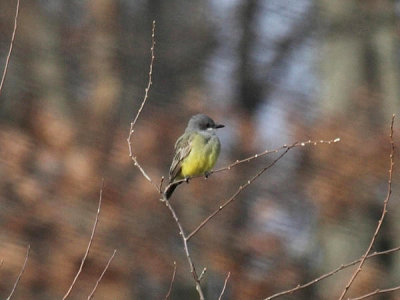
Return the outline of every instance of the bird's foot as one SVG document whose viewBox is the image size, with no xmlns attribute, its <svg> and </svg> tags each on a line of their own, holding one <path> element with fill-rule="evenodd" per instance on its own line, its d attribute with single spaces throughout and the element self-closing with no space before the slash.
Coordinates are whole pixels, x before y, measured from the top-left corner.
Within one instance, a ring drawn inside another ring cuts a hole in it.
<svg viewBox="0 0 400 300">
<path fill-rule="evenodd" d="M 190 177 L 185 177 L 184 179 L 186 183 L 189 183 L 190 179 Z"/>
<path fill-rule="evenodd" d="M 206 171 L 204 174 L 205 179 L 208 179 L 211 174 L 210 172 Z"/>
</svg>

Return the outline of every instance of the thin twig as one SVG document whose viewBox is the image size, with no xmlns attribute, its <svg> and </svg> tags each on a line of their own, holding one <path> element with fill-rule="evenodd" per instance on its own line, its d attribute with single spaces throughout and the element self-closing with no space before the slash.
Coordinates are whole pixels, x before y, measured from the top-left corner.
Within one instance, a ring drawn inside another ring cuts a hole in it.
<svg viewBox="0 0 400 300">
<path fill-rule="evenodd" d="M 198 293 L 199 294 L 200 300 L 204 300 L 204 294 L 201 287 L 200 282 L 200 280 L 198 274 L 197 274 L 195 266 L 191 258 L 190 253 L 188 246 L 188 239 L 179 220 L 175 211 L 166 197 L 164 193 L 162 196 L 162 200 L 165 204 L 166 206 L 169 210 L 178 227 L 180 236 L 181 236 L 186 256 L 194 281 L 195 281 L 196 289 Z"/>
<path fill-rule="evenodd" d="M 139 117 L 148 98 L 148 93 L 152 84 L 152 78 L 153 64 L 155 57 L 154 53 L 155 45 L 155 28 L 156 24 L 155 20 L 153 20 L 152 25 L 152 36 L 151 34 L 152 41 L 150 50 L 151 54 L 151 59 L 149 68 L 148 79 L 148 83 L 146 88 L 145 89 L 145 93 L 144 98 L 136 115 L 132 123 L 131 124 L 131 131 L 133 134 L 134 130 L 133 126 L 134 127 Z"/>
<path fill-rule="evenodd" d="M 260 176 L 267 170 L 277 163 L 282 157 L 286 155 L 289 150 L 296 146 L 298 142 L 297 142 L 289 146 L 288 146 L 284 152 L 270 164 L 262 169 L 255 175 L 251 178 L 243 185 L 240 186 L 235 193 L 212 213 L 206 218 L 187 236 L 187 240 L 189 240 L 201 229 L 214 217 L 222 210 L 228 205 L 233 202 L 240 193 L 250 185 Z"/>
<path fill-rule="evenodd" d="M 224 167 L 211 171 L 207 174 L 209 175 L 220 172 L 230 170 L 235 167 L 241 164 L 246 163 L 258 158 L 287 149 L 289 147 L 293 148 L 296 147 L 303 147 L 309 145 L 330 144 L 340 142 L 340 138 L 336 138 L 331 140 L 307 140 L 309 141 L 298 142 L 295 146 L 291 145 L 284 145 L 280 147 L 276 148 L 272 150 L 268 150 L 268 149 L 264 151 L 243 159 L 234 161 L 234 162 Z M 187 179 L 190 179 L 204 177 L 203 175 L 198 175 L 192 177 L 181 179 L 173 182 L 166 186 L 164 193 L 168 190 L 170 186 L 175 184 L 187 181 Z"/>
<path fill-rule="evenodd" d="M 10 59 L 12 51 L 15 38 L 15 36 L 17 28 L 17 24 L 19 12 L 20 0 L 17 0 L 16 13 L 15 12 L 14 22 L 14 26 L 10 43 L 8 54 L 7 54 L 5 66 L 3 71 L 2 78 L 0 84 L 0 96 L 2 91 L 3 86 L 6 76 Z"/>
<path fill-rule="evenodd" d="M 83 266 L 89 253 L 93 240 L 97 226 L 98 223 L 101 206 L 103 189 L 104 185 L 104 179 L 103 179 L 99 197 L 98 207 L 94 223 L 88 245 L 86 249 L 85 253 L 81 261 L 80 267 L 79 268 L 68 290 L 62 299 L 63 300 L 64 300 L 68 297 L 78 278 L 83 268 Z"/>
<path fill-rule="evenodd" d="M 152 80 L 153 66 L 155 55 L 154 56 L 155 42 L 155 21 L 153 21 L 152 26 L 152 42 L 150 50 L 151 54 L 151 59 L 149 68 L 148 79 L 148 83 L 145 89 L 145 94 L 141 104 L 134 119 L 130 124 L 129 136 L 128 136 L 127 140 L 129 151 L 129 157 L 133 160 L 134 164 L 139 170 L 146 179 L 159 191 L 160 188 L 154 183 L 150 177 L 139 163 L 137 157 L 133 154 L 132 145 L 132 136 L 134 132 L 134 128 L 137 121 L 141 113 L 148 98 L 148 94 L 152 84 Z"/>
<path fill-rule="evenodd" d="M 364 295 L 360 296 L 356 298 L 351 298 L 348 300 L 359 300 L 368 298 L 372 296 L 374 296 L 380 294 L 391 292 L 395 291 L 400 290 L 400 286 L 396 286 L 396 287 L 384 289 L 377 289 L 374 291 Z"/>
<path fill-rule="evenodd" d="M 26 267 L 27 262 L 28 260 L 30 249 L 30 245 L 28 245 L 25 257 L 25 260 L 20 272 L 15 282 L 12 290 L 10 294 L 7 298 L 7 300 L 10 300 L 13 295 L 20 280 Z"/>
<path fill-rule="evenodd" d="M 169 289 L 165 297 L 165 300 L 168 300 L 170 296 L 172 289 L 172 288 L 175 278 L 177 265 L 176 267 L 176 261 L 174 261 L 174 267 L 172 276 L 170 284 Z"/>
<path fill-rule="evenodd" d="M 297 285 L 297 286 L 291 289 L 277 293 L 264 299 L 265 300 L 269 300 L 273 299 L 289 294 L 291 294 L 305 288 L 317 283 L 329 277 L 330 277 L 344 269 L 345 269 L 358 263 L 362 260 L 361 259 L 360 257 L 359 259 L 354 261 L 347 264 L 342 265 L 333 270 L 318 277 L 306 283 L 301 285 Z M 376 256 L 389 254 L 400 250 L 400 246 L 398 247 L 387 250 L 378 252 L 375 252 L 367 256 L 366 259 L 369 259 Z"/>
<path fill-rule="evenodd" d="M 118 250 L 114 249 L 113 253 L 109 259 L 103 271 L 100 276 L 96 282 L 96 283 L 93 289 L 89 295 L 87 299 L 88 300 L 92 299 L 97 288 L 100 282 L 108 268 L 109 268 L 110 264 L 114 257 L 117 251 Z"/>
<path fill-rule="evenodd" d="M 382 214 L 378 222 L 378 224 L 367 249 L 361 258 L 361 260 L 357 268 L 342 292 L 338 300 L 342 300 L 350 287 L 361 270 L 367 256 L 371 250 L 375 242 L 377 236 L 381 228 L 384 219 L 387 212 L 387 207 L 392 191 L 392 177 L 394 162 L 394 147 L 395 149 L 393 138 L 393 128 L 395 116 L 394 113 L 391 120 L 390 133 L 390 146 L 391 144 L 390 157 L 389 155 L 390 161 L 389 174 L 388 183 L 387 194 L 383 204 Z"/>
<path fill-rule="evenodd" d="M 201 281 L 205 275 L 207 270 L 207 269 L 205 266 L 199 276 L 199 281 Z"/>
<path fill-rule="evenodd" d="M 218 299 L 219 300 L 221 300 L 226 288 L 228 280 L 229 280 L 230 276 L 230 274 L 232 273 L 228 272 L 227 277 L 225 279 L 224 283 L 223 288 Z"/>
</svg>

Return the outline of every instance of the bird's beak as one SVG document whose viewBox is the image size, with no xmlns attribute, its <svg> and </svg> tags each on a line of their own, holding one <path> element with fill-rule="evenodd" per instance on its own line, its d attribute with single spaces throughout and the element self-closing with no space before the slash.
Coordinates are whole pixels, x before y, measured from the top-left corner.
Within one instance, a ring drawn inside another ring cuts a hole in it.
<svg viewBox="0 0 400 300">
<path fill-rule="evenodd" d="M 220 124 L 216 124 L 215 127 L 216 129 L 225 127 L 225 125 Z"/>
</svg>

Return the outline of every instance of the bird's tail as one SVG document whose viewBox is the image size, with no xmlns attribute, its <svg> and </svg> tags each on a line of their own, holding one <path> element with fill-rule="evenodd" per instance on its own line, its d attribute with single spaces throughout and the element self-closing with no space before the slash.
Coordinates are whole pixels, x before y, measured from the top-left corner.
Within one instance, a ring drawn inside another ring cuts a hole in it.
<svg viewBox="0 0 400 300">
<path fill-rule="evenodd" d="M 171 184 L 165 193 L 166 198 L 169 199 L 174 191 L 178 185 L 182 183 L 183 182 L 177 182 L 179 183 Z"/>
</svg>

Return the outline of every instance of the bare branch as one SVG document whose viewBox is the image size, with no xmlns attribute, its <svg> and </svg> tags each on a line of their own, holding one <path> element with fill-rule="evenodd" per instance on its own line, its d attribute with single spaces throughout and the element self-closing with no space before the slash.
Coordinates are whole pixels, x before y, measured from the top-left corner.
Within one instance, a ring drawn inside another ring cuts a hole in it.
<svg viewBox="0 0 400 300">
<path fill-rule="evenodd" d="M 180 236 L 181 236 L 186 256 L 194 281 L 195 281 L 196 289 L 199 295 L 200 299 L 200 300 L 204 300 L 204 294 L 201 287 L 200 282 L 200 278 L 197 274 L 194 263 L 193 262 L 191 258 L 190 253 L 188 246 L 188 239 L 179 220 L 175 211 L 166 197 L 165 194 L 162 194 L 162 201 L 164 202 L 166 206 L 169 210 L 178 227 Z"/>
<path fill-rule="evenodd" d="M 387 207 L 392 191 L 392 177 L 394 162 L 394 151 L 393 130 L 395 115 L 393 115 L 391 120 L 390 133 L 390 141 L 391 149 L 389 159 L 390 157 L 390 162 L 387 194 L 383 204 L 382 214 L 378 222 L 378 224 L 367 249 L 361 258 L 361 260 L 357 268 L 342 292 L 341 297 L 340 295 L 339 300 L 342 300 L 350 287 L 361 270 L 367 256 L 371 250 L 375 242 L 377 236 L 381 228 L 384 219 L 387 212 Z"/>
<path fill-rule="evenodd" d="M 133 121 L 131 122 L 130 127 L 129 135 L 127 139 L 128 146 L 129 150 L 129 157 L 131 158 L 135 165 L 146 179 L 159 191 L 160 188 L 154 183 L 150 177 L 139 163 L 136 156 L 133 154 L 132 145 L 132 136 L 134 132 L 134 127 L 139 117 L 148 98 L 148 94 L 152 84 L 152 80 L 153 66 L 155 55 L 154 56 L 155 42 L 155 21 L 153 21 L 152 26 L 152 42 L 150 50 L 151 54 L 151 59 L 149 68 L 148 79 L 148 83 L 145 89 L 145 94 L 141 104 Z"/>
<path fill-rule="evenodd" d="M 227 277 L 225 279 L 224 283 L 223 288 L 218 299 L 219 300 L 221 300 L 226 288 L 228 280 L 229 280 L 230 276 L 230 274 L 232 273 L 228 272 Z"/>
<path fill-rule="evenodd" d="M 101 206 L 103 189 L 104 185 L 104 179 L 103 179 L 99 197 L 98 207 L 96 215 L 95 220 L 89 242 L 79 268 L 68 290 L 62 299 L 63 300 L 65 300 L 70 294 L 83 268 L 83 266 L 89 253 L 91 245 L 93 241 L 99 218 L 99 217 Z"/>
<path fill-rule="evenodd" d="M 374 296 L 380 294 L 396 291 L 400 290 L 400 286 L 396 286 L 396 287 L 384 289 L 377 289 L 374 291 L 364 295 L 360 296 L 356 298 L 351 298 L 348 300 L 359 300 L 368 298 L 372 296 Z"/>
<path fill-rule="evenodd" d="M 248 180 L 245 184 L 240 186 L 235 193 L 212 213 L 206 218 L 187 236 L 187 240 L 189 240 L 201 229 L 214 217 L 222 210 L 227 206 L 234 201 L 239 194 L 250 185 L 261 175 L 267 170 L 277 163 L 281 158 L 287 154 L 287 152 L 298 144 L 298 141 L 290 146 L 288 146 L 284 152 L 270 164 L 262 169 L 258 173 Z"/>
<path fill-rule="evenodd" d="M 10 300 L 13 295 L 20 280 L 24 271 L 25 270 L 29 255 L 30 249 L 30 245 L 28 245 L 25 257 L 25 260 L 20 272 L 15 282 L 12 290 L 10 294 L 7 298 L 7 300 Z"/>
<path fill-rule="evenodd" d="M 170 284 L 169 289 L 165 297 L 165 300 L 168 300 L 170 296 L 172 289 L 172 288 L 175 278 L 177 265 L 176 267 L 176 261 L 174 261 L 174 267 L 172 276 Z"/>
<path fill-rule="evenodd" d="M 313 145 L 315 146 L 321 144 L 330 144 L 340 142 L 340 138 L 336 138 L 331 140 L 316 140 L 314 141 L 310 140 L 296 143 L 298 144 L 286 145 L 286 144 L 278 148 L 271 150 L 266 150 L 262 152 L 258 153 L 246 158 L 239 160 L 237 160 L 227 166 L 208 172 L 209 175 L 220 172 L 230 170 L 235 167 L 241 164 L 249 162 L 253 160 L 270 154 L 280 152 L 278 151 L 284 150 L 290 147 L 292 148 L 297 147 L 303 147 L 309 145 Z M 173 182 L 166 186 L 163 192 L 166 192 L 171 185 L 187 181 L 187 178 L 181 179 Z M 189 177 L 188 179 L 204 177 L 202 174 L 197 176 Z"/>
<path fill-rule="evenodd" d="M 2 91 L 3 86 L 6 76 L 8 68 L 9 62 L 11 55 L 15 38 L 15 36 L 17 28 L 17 24 L 19 12 L 20 0 L 17 0 L 16 13 L 15 12 L 14 22 L 14 26 L 10 43 L 8 54 L 7 54 L 5 66 L 3 72 L 2 78 L 0 84 L 0 96 Z"/>
<path fill-rule="evenodd" d="M 155 21 L 153 21 L 152 32 L 152 44 L 150 50 L 151 54 L 151 58 L 149 70 L 148 84 L 145 90 L 145 94 L 143 100 L 137 113 L 133 121 L 131 122 L 130 127 L 129 135 L 127 139 L 129 150 L 129 155 L 133 161 L 135 166 L 136 166 L 144 177 L 154 186 L 157 191 L 162 194 L 162 200 L 165 204 L 169 210 L 178 227 L 183 243 L 184 248 L 188 263 L 189 263 L 190 269 L 196 284 L 196 288 L 200 297 L 200 300 L 204 300 L 204 295 L 200 285 L 200 281 L 197 274 L 194 264 L 190 256 L 190 253 L 188 248 L 187 239 L 182 226 L 179 221 L 179 220 L 175 211 L 165 196 L 165 193 L 161 193 L 161 186 L 164 179 L 162 178 L 159 186 L 157 186 L 139 163 L 136 157 L 133 153 L 132 146 L 132 136 L 134 132 L 134 128 L 137 121 L 148 98 L 148 94 L 152 84 L 152 76 L 154 59 L 155 37 Z"/>
<path fill-rule="evenodd" d="M 100 276 L 96 282 L 96 283 L 93 289 L 89 295 L 87 299 L 88 300 L 92 299 L 97 288 L 102 278 L 109 267 L 111 262 L 113 259 L 117 251 L 118 250 L 114 249 L 113 253 L 109 259 L 103 271 Z"/>
<path fill-rule="evenodd" d="M 342 270 L 354 265 L 360 262 L 362 258 L 359 258 L 359 259 L 347 264 L 342 265 L 331 271 L 322 275 L 321 276 L 301 285 L 297 285 L 297 286 L 291 289 L 277 293 L 271 296 L 264 299 L 265 300 L 269 300 L 273 299 L 289 294 L 291 294 L 305 288 L 317 283 L 341 271 Z M 375 252 L 367 256 L 366 259 L 369 259 L 376 256 L 389 254 L 400 250 L 400 246 L 398 247 L 387 250 L 378 252 Z"/>
<path fill-rule="evenodd" d="M 340 142 L 340 138 L 334 138 L 336 139 L 328 140 L 318 140 L 314 141 L 310 140 L 290 145 L 286 145 L 286 144 L 278 148 L 271 150 L 266 150 L 262 152 L 241 160 L 237 160 L 229 165 L 219 169 L 210 172 L 210 174 L 228 170 L 240 164 L 245 163 L 246 163 L 252 160 L 272 153 L 276 153 L 282 150 L 289 148 L 299 147 L 303 147 L 307 145 L 313 145 L 315 146 L 319 144 L 330 144 Z"/>
</svg>

